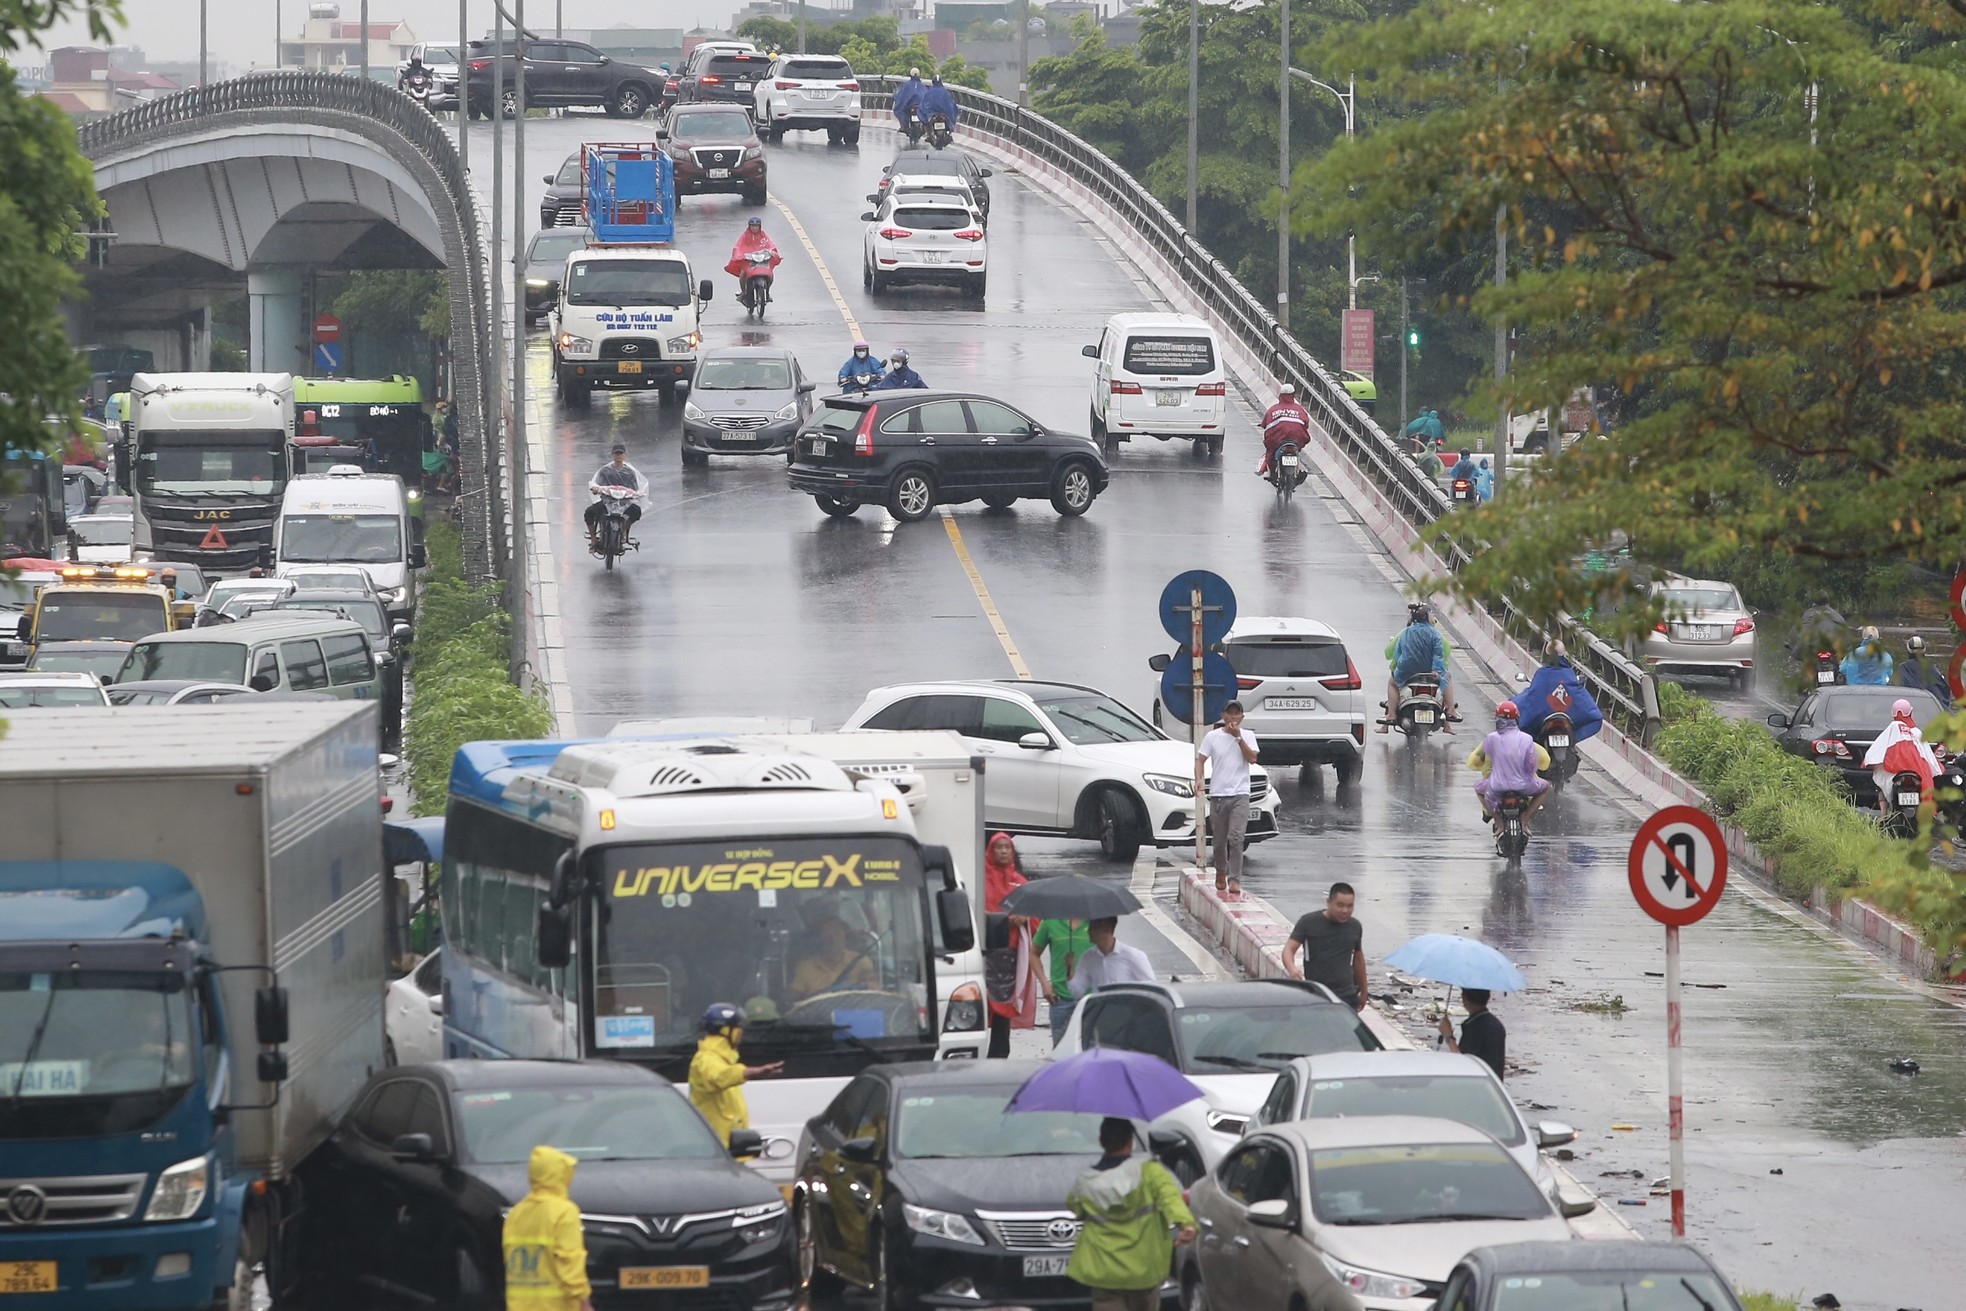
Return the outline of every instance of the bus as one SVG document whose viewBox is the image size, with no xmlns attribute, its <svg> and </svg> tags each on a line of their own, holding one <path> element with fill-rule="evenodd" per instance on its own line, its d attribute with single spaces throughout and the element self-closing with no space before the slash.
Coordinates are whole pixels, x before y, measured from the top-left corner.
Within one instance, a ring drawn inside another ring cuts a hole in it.
<svg viewBox="0 0 1966 1311">
<path fill-rule="evenodd" d="M 423 411 L 420 384 L 415 378 L 396 375 L 383 379 L 295 378 L 296 446 L 307 452 L 309 471 L 325 471 L 331 464 L 358 463 L 368 472 L 393 474 L 403 479 L 406 488 L 420 488 L 423 477 L 422 453 L 432 442 L 431 418 Z"/>
<path fill-rule="evenodd" d="M 240 573 L 271 562 L 274 526 L 292 466 L 293 384 L 290 374 L 213 373 L 137 374 L 131 384 L 132 493 L 134 500 L 133 555 L 198 564 L 207 576 Z"/>
<path fill-rule="evenodd" d="M 9 448 L 0 467 L 0 561 L 19 558 L 53 559 L 67 536 L 67 524 L 60 456 L 39 451 L 25 452 Z"/>
<path fill-rule="evenodd" d="M 706 1008 L 719 1001 L 740 1005 L 747 1015 L 743 1051 L 747 1063 L 785 1062 L 783 1075 L 747 1085 L 752 1122 L 767 1140 L 758 1168 L 787 1184 L 802 1126 L 868 1063 L 980 1054 L 988 1039 L 972 904 L 949 847 L 922 842 L 909 792 L 925 790 L 923 772 L 842 765 L 820 751 L 798 751 L 802 739 L 732 737 L 469 743 L 457 752 L 450 781 L 440 892 L 446 1057 L 608 1058 L 635 1062 L 684 1084 Z M 949 1002 L 939 972 L 974 968 Z M 887 742 L 890 761 L 906 755 L 906 742 Z"/>
</svg>

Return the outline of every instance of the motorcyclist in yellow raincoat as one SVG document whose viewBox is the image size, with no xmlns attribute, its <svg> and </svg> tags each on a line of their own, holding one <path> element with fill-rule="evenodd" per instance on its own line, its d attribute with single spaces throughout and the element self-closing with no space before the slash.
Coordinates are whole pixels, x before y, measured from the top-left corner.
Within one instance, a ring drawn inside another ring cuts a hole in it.
<svg viewBox="0 0 1966 1311">
<path fill-rule="evenodd" d="M 782 1062 L 756 1066 L 744 1066 L 738 1054 L 745 1017 L 743 1010 L 731 1003 L 717 1003 L 707 1008 L 702 1021 L 703 1034 L 689 1069 L 690 1099 L 727 1147 L 732 1130 L 749 1127 L 748 1105 L 741 1087 L 747 1079 L 773 1074 L 782 1069 Z"/>
<path fill-rule="evenodd" d="M 548 1145 L 534 1146 L 529 1161 L 530 1192 L 507 1214 L 502 1232 L 507 1311 L 593 1311 L 590 1285 L 586 1272 L 587 1259 L 579 1210 L 569 1197 L 569 1189 L 577 1163 L 575 1158 Z"/>
</svg>

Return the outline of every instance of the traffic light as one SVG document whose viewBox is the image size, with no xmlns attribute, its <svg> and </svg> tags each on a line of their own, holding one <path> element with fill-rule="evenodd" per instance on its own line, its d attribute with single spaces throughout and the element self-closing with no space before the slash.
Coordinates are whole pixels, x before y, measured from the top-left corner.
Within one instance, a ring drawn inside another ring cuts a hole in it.
<svg viewBox="0 0 1966 1311">
<path fill-rule="evenodd" d="M 1418 326 L 1409 326 L 1406 335 L 1406 346 L 1408 355 L 1411 359 L 1418 360 L 1421 354 L 1421 333 Z"/>
</svg>

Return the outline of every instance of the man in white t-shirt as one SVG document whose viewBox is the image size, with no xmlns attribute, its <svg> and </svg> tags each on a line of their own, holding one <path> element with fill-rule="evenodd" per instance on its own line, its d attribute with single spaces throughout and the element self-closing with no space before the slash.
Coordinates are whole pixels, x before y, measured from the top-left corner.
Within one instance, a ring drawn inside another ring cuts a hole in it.
<svg viewBox="0 0 1966 1311">
<path fill-rule="evenodd" d="M 1244 710 L 1237 700 L 1226 704 L 1221 723 L 1204 736 L 1196 752 L 1196 789 L 1202 789 L 1206 762 L 1209 823 L 1217 890 L 1233 897 L 1239 896 L 1244 841 L 1250 801 L 1250 765 L 1258 759 L 1258 744 L 1254 732 L 1243 729 Z"/>
</svg>

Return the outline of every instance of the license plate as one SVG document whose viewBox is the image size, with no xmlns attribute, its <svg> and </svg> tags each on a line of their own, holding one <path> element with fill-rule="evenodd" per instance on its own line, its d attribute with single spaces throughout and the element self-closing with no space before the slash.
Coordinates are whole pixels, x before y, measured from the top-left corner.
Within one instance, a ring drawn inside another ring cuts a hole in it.
<svg viewBox="0 0 1966 1311">
<path fill-rule="evenodd" d="M 1831 670 L 1826 669 L 1817 671 L 1816 679 L 1817 685 L 1826 685 L 1833 684 L 1835 677 L 1835 673 Z"/>
<path fill-rule="evenodd" d="M 1921 801 L 1921 794 L 1917 792 L 1899 792 L 1897 796 L 1897 805 L 1905 807 L 1917 807 Z"/>
<path fill-rule="evenodd" d="M 1269 697 L 1262 702 L 1266 710 L 1288 710 L 1305 711 L 1317 709 L 1317 703 L 1314 699 L 1301 697 Z"/>
<path fill-rule="evenodd" d="M 1154 402 L 1157 406 L 1166 407 L 1173 407 L 1181 405 L 1186 394 L 1178 390 L 1155 390 L 1154 395 Z"/>
<path fill-rule="evenodd" d="M 1066 1275 L 1070 1260 L 1070 1254 L 1033 1256 L 1024 1257 L 1023 1272 L 1026 1277 L 1056 1277 Z"/>
<path fill-rule="evenodd" d="M 740 81 L 735 84 L 735 89 L 740 92 L 753 90 L 753 83 Z"/>
<path fill-rule="evenodd" d="M 758 439 L 758 433 L 746 431 L 725 431 L 720 434 L 721 439 L 727 442 L 743 442 L 754 441 Z"/>
<path fill-rule="evenodd" d="M 1552 747 L 1568 747 L 1571 743 L 1569 735 L 1560 734 L 1551 734 L 1548 739 L 1548 745 Z"/>
<path fill-rule="evenodd" d="M 920 261 L 925 264 L 941 264 L 944 258 L 943 252 L 930 250 L 920 252 Z"/>
<path fill-rule="evenodd" d="M 686 1267 L 624 1267 L 619 1272 L 619 1287 L 623 1289 L 663 1289 L 708 1287 L 711 1273 L 706 1265 Z"/>
<path fill-rule="evenodd" d="M 1417 709 L 1412 712 L 1413 722 L 1429 724 L 1435 722 L 1435 712 L 1430 709 Z"/>
<path fill-rule="evenodd" d="M 730 175 L 730 170 L 726 168 L 711 168 L 707 170 L 707 176 L 711 179 L 727 179 Z"/>
<path fill-rule="evenodd" d="M 640 374 L 643 370 L 643 364 L 639 361 L 622 361 L 618 363 L 618 372 L 624 374 Z"/>
<path fill-rule="evenodd" d="M 54 1260 L 41 1261 L 15 1261 L 0 1263 L 0 1293 L 52 1293 L 58 1291 L 57 1264 Z"/>
<path fill-rule="evenodd" d="M 1721 631 L 1717 626 L 1703 625 L 1696 625 L 1691 627 L 1690 634 L 1695 640 L 1715 640 L 1721 636 Z"/>
<path fill-rule="evenodd" d="M 1280 459 L 1280 466 L 1286 469 L 1293 469 L 1297 468 L 1299 463 L 1298 459 L 1295 455 L 1285 454 Z"/>
</svg>

